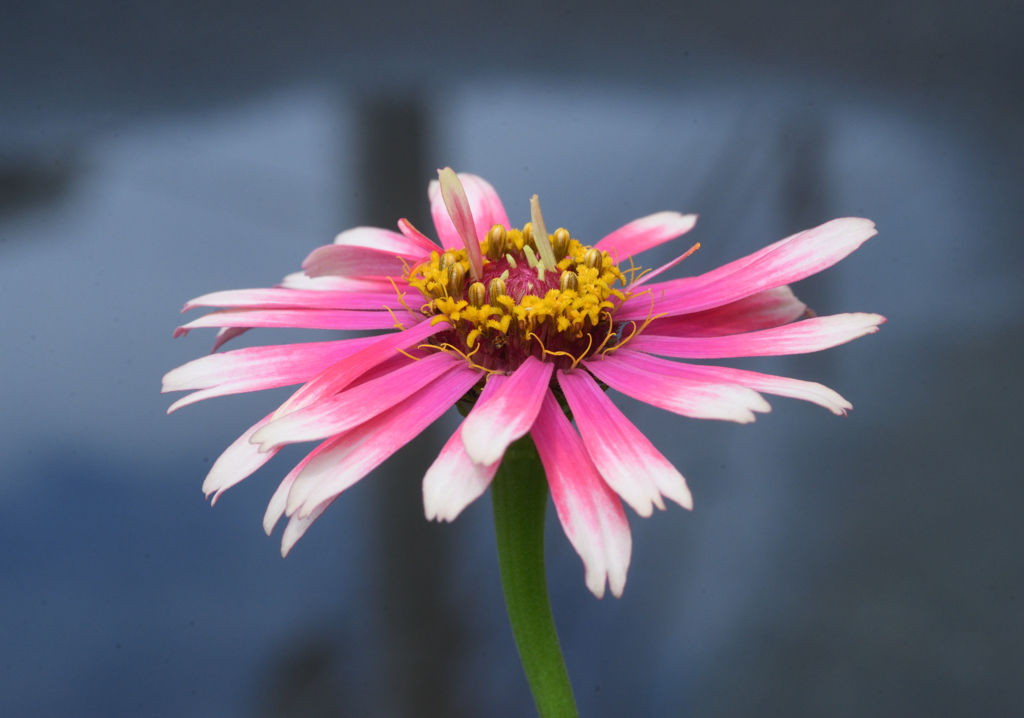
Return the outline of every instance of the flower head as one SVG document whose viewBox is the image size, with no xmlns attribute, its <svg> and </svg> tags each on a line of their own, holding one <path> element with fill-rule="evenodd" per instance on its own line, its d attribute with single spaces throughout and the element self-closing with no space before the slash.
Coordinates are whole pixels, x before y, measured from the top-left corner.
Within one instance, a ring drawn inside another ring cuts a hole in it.
<svg viewBox="0 0 1024 718">
<path fill-rule="evenodd" d="M 328 505 L 456 403 L 468 414 L 423 478 L 426 517 L 450 521 L 488 488 L 509 445 L 530 432 L 544 466 L 558 518 L 585 565 L 587 587 L 600 598 L 607 582 L 617 597 L 623 590 L 631 552 L 631 536 L 622 501 L 646 518 L 667 498 L 690 510 L 693 500 L 683 477 L 604 393 L 609 388 L 683 416 L 747 423 L 770 408 L 761 393 L 805 399 L 840 415 L 852 406 L 835 392 L 819 384 L 743 370 L 669 360 L 796 354 L 823 350 L 875 331 L 885 318 L 871 313 L 813 317 L 786 285 L 833 265 L 876 233 L 872 221 L 856 218 L 838 219 L 790 237 L 706 274 L 654 283 L 649 281 L 693 252 L 697 245 L 657 271 L 642 273 L 632 258 L 691 230 L 697 217 L 668 211 L 638 219 L 591 245 L 562 228 L 548 234 L 537 196 L 531 199 L 531 223 L 513 228 L 494 189 L 483 178 L 444 169 L 428 191 L 440 247 L 403 219 L 397 232 L 362 226 L 311 252 L 302 269 L 275 288 L 218 292 L 193 300 L 184 307 L 226 307 L 178 328 L 176 336 L 198 327 L 220 327 L 215 347 L 252 327 L 293 327 L 344 330 L 393 330 L 374 337 L 248 348 L 203 357 L 166 374 L 163 391 L 193 390 L 169 410 L 209 397 L 300 384 L 295 393 L 236 440 L 213 465 L 202 488 L 214 498 L 255 471 L 287 443 L 322 441 L 284 479 L 271 500 L 263 523 L 268 535 L 282 516 L 290 517 L 281 542 L 284 555 Z"/>
</svg>

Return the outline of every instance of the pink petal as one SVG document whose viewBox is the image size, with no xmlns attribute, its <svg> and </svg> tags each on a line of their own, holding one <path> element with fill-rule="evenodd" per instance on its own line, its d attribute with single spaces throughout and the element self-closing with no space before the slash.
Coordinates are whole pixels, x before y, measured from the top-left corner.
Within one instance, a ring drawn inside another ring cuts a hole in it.
<svg viewBox="0 0 1024 718">
<path fill-rule="evenodd" d="M 356 227 L 342 232 L 336 236 L 333 244 L 339 246 L 361 247 L 372 249 L 394 255 L 400 255 L 408 257 L 424 258 L 428 257 L 431 250 L 436 250 L 437 246 L 430 243 L 426 247 L 416 240 L 392 231 L 374 227 Z"/>
<path fill-rule="evenodd" d="M 269 503 L 263 521 L 264 532 L 269 536 L 285 511 L 288 494 L 297 476 L 312 458 L 331 446 L 337 441 L 338 437 L 332 437 L 319 445 L 302 459 L 285 477 L 279 485 Z"/>
<path fill-rule="evenodd" d="M 729 304 L 699 312 L 655 319 L 645 328 L 645 334 L 685 337 L 710 337 L 744 333 L 784 325 L 796 320 L 805 314 L 807 306 L 796 298 L 789 286 L 784 286 L 766 290 Z"/>
<path fill-rule="evenodd" d="M 410 329 L 380 337 L 374 337 L 377 341 L 329 367 L 313 378 L 290 397 L 275 414 L 278 416 L 302 408 L 341 391 L 350 384 L 369 370 L 395 356 L 399 351 L 423 342 L 431 336 L 451 327 L 443 322 L 432 326 L 430 322 L 423 322 Z"/>
<path fill-rule="evenodd" d="M 425 252 L 425 256 L 429 256 L 430 253 L 441 249 L 437 244 L 432 241 L 412 225 L 408 219 L 402 218 L 398 220 L 398 226 L 402 234 L 408 239 L 416 244 Z"/>
<path fill-rule="evenodd" d="M 291 516 L 282 537 L 281 553 L 282 557 L 286 557 L 290 551 L 311 525 L 326 509 L 333 502 L 333 498 L 323 502 L 312 510 L 308 516 L 302 517 L 295 515 Z"/>
<path fill-rule="evenodd" d="M 332 276 L 354 277 L 373 276 L 403 277 L 406 266 L 422 258 L 418 255 L 403 255 L 363 247 L 333 244 L 320 247 L 312 251 L 304 261 L 301 268 L 311 277 Z"/>
<path fill-rule="evenodd" d="M 492 186 L 485 180 L 475 175 L 459 172 L 458 177 L 465 191 L 474 221 L 477 237 L 484 237 L 493 225 L 500 224 L 509 229 L 510 223 L 500 198 Z M 449 215 L 442 196 L 439 181 L 432 181 L 428 188 L 428 194 L 431 204 L 431 211 L 435 226 L 444 249 L 457 249 L 462 247 L 462 241 Z"/>
<path fill-rule="evenodd" d="M 733 302 L 758 292 L 794 282 L 823 270 L 844 258 L 877 233 L 871 220 L 857 218 L 845 218 L 834 220 L 786 239 L 768 248 L 699 277 L 687 278 L 649 286 L 655 298 L 657 313 L 679 314 L 696 312 Z M 616 312 L 616 319 L 633 319 L 646 317 L 650 310 L 650 297 L 636 296 L 626 301 Z"/>
<path fill-rule="evenodd" d="M 630 357 L 621 358 L 613 354 L 605 357 L 584 362 L 585 368 L 610 387 L 638 400 L 684 416 L 703 419 L 716 419 L 747 423 L 754 421 L 754 412 L 769 412 L 771 407 L 756 391 L 731 383 L 712 382 L 703 378 L 687 378 L 657 374 L 645 371 L 630 361 Z"/>
<path fill-rule="evenodd" d="M 344 330 L 389 329 L 395 328 L 396 319 L 410 326 L 423 318 L 414 318 L 404 310 L 399 314 L 383 311 L 271 309 L 231 309 L 212 312 L 178 328 L 174 333 L 175 337 L 184 336 L 193 328 L 247 327 L 294 328 Z"/>
<path fill-rule="evenodd" d="M 258 289 L 228 290 L 211 293 L 192 300 L 185 304 L 183 312 L 196 307 L 216 307 L 282 309 L 345 309 L 382 310 L 386 308 L 403 310 L 402 304 L 394 288 L 387 292 L 350 292 L 299 290 L 280 288 L 260 288 Z"/>
<path fill-rule="evenodd" d="M 312 277 L 301 271 L 287 275 L 280 284 L 281 288 L 302 290 L 381 293 L 394 292 L 396 285 L 399 291 L 408 291 L 408 285 L 406 281 L 398 277 L 365 277 L 359 278 L 330 276 Z"/>
<path fill-rule="evenodd" d="M 623 349 L 615 352 L 640 369 L 684 378 L 709 380 L 718 383 L 735 383 L 760 392 L 808 401 L 819 405 L 838 415 L 845 415 L 846 410 L 852 409 L 852 405 L 836 392 L 818 383 L 765 374 L 744 370 L 724 367 L 687 364 L 663 359 L 627 349 Z"/>
<path fill-rule="evenodd" d="M 460 424 L 424 476 L 423 493 L 425 513 L 427 520 L 454 521 L 461 511 L 486 491 L 498 469 L 500 461 L 487 466 L 475 465 L 466 453 L 462 439 L 462 428 Z M 491 374 L 488 378 L 483 391 L 471 411 L 470 415 L 491 399 L 495 392 L 509 378 L 499 374 Z"/>
<path fill-rule="evenodd" d="M 481 378 L 481 372 L 463 363 L 430 384 L 420 392 L 371 420 L 339 436 L 335 444 L 313 458 L 301 472 L 290 490 L 286 514 L 306 517 L 319 506 L 353 485 L 417 435 L 448 409 Z"/>
<path fill-rule="evenodd" d="M 440 187 L 442 198 L 448 213 L 466 249 L 470 264 L 470 273 L 473 279 L 480 280 L 483 275 L 482 265 L 483 261 L 477 232 L 471 208 L 463 186 L 454 171 L 447 167 L 438 171 Z"/>
<path fill-rule="evenodd" d="M 783 326 L 735 335 L 712 337 L 678 337 L 656 336 L 645 333 L 633 339 L 629 345 L 631 349 L 664 356 L 705 359 L 716 358 L 801 354 L 824 350 L 877 331 L 879 325 L 887 320 L 878 314 L 850 313 L 808 319 Z"/>
<path fill-rule="evenodd" d="M 210 353 L 216 353 L 219 348 L 229 341 L 242 335 L 249 331 L 248 327 L 221 327 L 216 335 L 214 344 Z"/>
<path fill-rule="evenodd" d="M 586 372 L 574 371 L 569 373 L 555 372 L 589 455 L 601 475 L 613 490 L 640 515 L 646 517 L 651 515 L 653 506 L 664 509 L 662 494 L 688 509 L 693 509 L 692 497 L 683 477 L 675 468 L 621 412 Z"/>
<path fill-rule="evenodd" d="M 552 393 L 548 390 L 531 432 L 546 473 L 556 511 L 567 536 L 584 563 L 586 586 L 597 598 L 603 598 L 606 579 L 614 596 L 621 597 L 624 587 L 631 555 L 631 533 L 620 500 L 601 478 L 582 442 L 563 413 Z"/>
<path fill-rule="evenodd" d="M 342 433 L 371 419 L 405 399 L 456 366 L 463 365 L 464 360 L 439 352 L 419 361 L 414 361 L 385 375 L 324 399 L 316 403 L 291 412 L 273 421 L 258 431 L 251 440 L 262 445 L 260 450 L 265 451 L 292 443 L 316 440 Z"/>
<path fill-rule="evenodd" d="M 337 341 L 253 347 L 203 357 L 192 361 L 167 373 L 163 378 L 162 393 L 190 390 L 205 390 L 200 397 L 194 394 L 181 398 L 172 405 L 168 413 L 182 406 L 210 397 L 272 388 L 305 382 L 327 367 L 365 347 L 378 341 L 378 336 Z"/>
<path fill-rule="evenodd" d="M 677 212 L 666 211 L 657 213 L 635 220 L 604 237 L 594 245 L 596 249 L 610 253 L 616 262 L 622 262 L 630 257 L 674 239 L 690 231 L 697 221 L 697 215 L 683 215 Z"/>
<path fill-rule="evenodd" d="M 462 438 L 467 453 L 473 462 L 485 466 L 499 461 L 510 444 L 523 436 L 529 431 L 540 408 L 552 374 L 553 365 L 530 356 L 497 391 L 490 401 L 468 417 L 462 424 Z"/>
<path fill-rule="evenodd" d="M 657 269 L 649 272 L 631 283 L 626 291 L 633 291 L 680 263 L 694 253 L 700 247 L 699 243 L 693 245 L 685 253 L 666 263 Z"/>
<path fill-rule="evenodd" d="M 213 505 L 223 492 L 248 477 L 273 457 L 277 452 L 260 453 L 257 448 L 249 442 L 251 436 L 271 420 L 272 415 L 268 415 L 251 427 L 225 450 L 215 462 L 203 483 L 202 490 L 207 497 L 214 492 Z"/>
</svg>

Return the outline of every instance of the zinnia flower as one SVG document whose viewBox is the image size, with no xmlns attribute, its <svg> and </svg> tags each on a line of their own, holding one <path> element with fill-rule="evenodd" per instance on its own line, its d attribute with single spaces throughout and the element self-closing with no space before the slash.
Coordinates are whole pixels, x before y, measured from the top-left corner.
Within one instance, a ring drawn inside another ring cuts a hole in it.
<svg viewBox="0 0 1024 718">
<path fill-rule="evenodd" d="M 607 387 L 682 416 L 747 423 L 770 408 L 761 393 L 804 399 L 842 416 L 852 405 L 821 384 L 737 369 L 675 361 L 807 353 L 829 348 L 875 331 L 885 318 L 861 313 L 814 317 L 786 286 L 835 264 L 876 233 L 871 220 L 840 218 L 790 237 L 703 275 L 654 283 L 650 281 L 693 251 L 648 274 L 637 271 L 632 258 L 690 231 L 697 217 L 666 211 L 638 219 L 589 245 L 560 228 L 548 235 L 536 196 L 531 201 L 531 223 L 520 229 L 512 227 L 495 189 L 482 178 L 445 169 L 427 191 L 440 247 L 402 218 L 398 233 L 371 227 L 355 227 L 309 255 L 302 269 L 273 288 L 216 292 L 191 301 L 184 307 L 225 307 L 178 328 L 176 336 L 198 327 L 220 327 L 216 346 L 252 327 L 292 327 L 337 330 L 395 330 L 371 337 L 240 349 L 199 358 L 165 375 L 163 391 L 193 390 L 169 410 L 209 397 L 302 384 L 282 405 L 251 427 L 217 459 L 202 488 L 216 497 L 261 467 L 285 444 L 322 440 L 283 480 L 271 500 L 263 523 L 268 535 L 282 515 L 290 517 L 281 542 L 284 556 L 327 506 L 455 404 L 468 414 L 423 478 L 426 518 L 450 521 L 487 489 L 509 444 L 530 432 L 540 455 L 560 522 L 585 566 L 586 586 L 600 598 L 608 581 L 613 595 L 621 596 L 630 559 L 631 536 L 622 501 L 646 518 L 668 499 L 690 510 L 693 500 L 682 475 L 606 396 Z"/>
</svg>

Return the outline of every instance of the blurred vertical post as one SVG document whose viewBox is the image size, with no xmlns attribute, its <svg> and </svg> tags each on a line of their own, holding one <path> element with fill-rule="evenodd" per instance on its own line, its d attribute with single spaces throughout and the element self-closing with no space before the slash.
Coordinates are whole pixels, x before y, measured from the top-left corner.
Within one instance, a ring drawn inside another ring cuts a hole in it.
<svg viewBox="0 0 1024 718">
<path fill-rule="evenodd" d="M 459 632 L 455 615 L 446 602 L 444 593 L 450 561 L 445 526 L 425 520 L 420 481 L 441 446 L 433 427 L 401 450 L 375 477 L 377 515 L 375 519 L 377 560 L 374 564 L 379 617 L 386 643 L 381 649 L 387 673 L 380 676 L 376 715 L 451 718 L 457 714 L 452 687 L 453 667 L 459 652 Z M 424 107 L 413 98 L 370 98 L 359 103 L 358 133 L 360 164 L 357 185 L 360 223 L 396 230 L 397 219 L 404 217 L 425 231 L 430 225 L 426 188 L 429 180 L 435 176 L 427 164 L 427 126 Z"/>
</svg>

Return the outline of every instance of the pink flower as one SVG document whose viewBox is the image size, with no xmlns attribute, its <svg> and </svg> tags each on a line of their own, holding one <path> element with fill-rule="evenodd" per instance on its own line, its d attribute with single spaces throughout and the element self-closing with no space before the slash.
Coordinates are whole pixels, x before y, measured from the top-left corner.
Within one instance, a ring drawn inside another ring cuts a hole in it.
<svg viewBox="0 0 1024 718">
<path fill-rule="evenodd" d="M 214 396 L 301 384 L 286 402 L 246 431 L 216 461 L 202 487 L 215 498 L 262 466 L 286 443 L 321 441 L 283 480 L 268 506 L 263 526 L 269 534 L 282 515 L 290 517 L 281 542 L 284 556 L 329 504 L 455 404 L 470 411 L 423 479 L 426 517 L 449 522 L 487 489 L 509 444 L 530 432 L 541 457 L 559 520 L 584 563 L 587 588 L 601 598 L 607 580 L 614 595 L 622 595 L 631 553 L 631 536 L 622 500 L 645 518 L 667 498 L 690 510 L 693 502 L 684 478 L 606 396 L 605 386 L 682 416 L 747 423 L 770 408 L 761 393 L 804 399 L 842 416 L 851 404 L 821 384 L 736 369 L 667 360 L 798 354 L 826 349 L 876 331 L 885 318 L 873 313 L 812 317 L 787 285 L 833 265 L 876 233 L 871 220 L 842 218 L 794 235 L 703 275 L 654 283 L 648 281 L 690 253 L 647 275 L 635 271 L 631 258 L 690 231 L 697 217 L 668 211 L 638 219 L 587 247 L 561 228 L 549 236 L 535 196 L 531 204 L 532 224 L 513 229 L 495 189 L 480 177 L 445 170 L 428 190 L 440 248 L 403 219 L 398 232 L 366 227 L 351 229 L 309 254 L 302 273 L 290 275 L 276 288 L 216 292 L 191 301 L 184 307 L 225 307 L 178 328 L 176 336 L 198 327 L 220 327 L 216 346 L 251 327 L 293 327 L 339 330 L 397 330 L 367 338 L 246 348 L 200 358 L 166 374 L 163 391 L 193 390 L 169 410 Z M 570 409 L 578 434 L 565 414 Z"/>
</svg>

